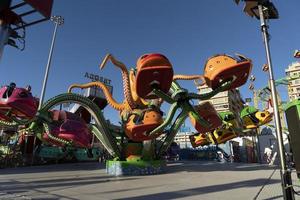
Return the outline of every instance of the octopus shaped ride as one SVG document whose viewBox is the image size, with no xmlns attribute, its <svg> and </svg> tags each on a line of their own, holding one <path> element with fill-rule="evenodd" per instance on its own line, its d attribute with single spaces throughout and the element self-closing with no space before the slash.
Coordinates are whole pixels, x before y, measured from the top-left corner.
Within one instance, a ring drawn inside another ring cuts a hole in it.
<svg viewBox="0 0 300 200">
<path fill-rule="evenodd" d="M 116 175 L 126 175 L 153 174 L 161 172 L 165 166 L 165 162 L 162 158 L 174 139 L 179 129 L 186 119 L 190 119 L 198 133 L 190 138 L 194 147 L 211 143 L 220 144 L 239 135 L 233 113 L 217 113 L 213 106 L 207 101 L 196 106 L 192 105 L 191 100 L 195 99 L 201 101 L 209 99 L 218 93 L 238 87 L 246 83 L 252 67 L 251 60 L 239 54 L 235 57 L 227 55 L 217 55 L 208 59 L 205 66 L 203 75 L 174 75 L 172 64 L 164 55 L 156 53 L 142 55 L 138 60 L 135 68 L 130 70 L 122 63 L 109 54 L 104 59 L 100 66 L 101 70 L 109 60 L 121 70 L 123 82 L 124 100 L 121 104 L 117 102 L 104 84 L 100 82 L 92 82 L 84 84 L 74 84 L 69 87 L 68 93 L 59 95 L 48 100 L 37 110 L 38 104 L 37 100 L 33 98 L 29 90 L 17 88 L 14 84 L 0 89 L 0 126 L 23 127 L 19 132 L 29 134 L 36 135 L 42 142 L 64 147 L 71 146 L 90 148 L 92 133 L 100 140 L 106 150 L 115 159 L 107 161 L 107 172 Z M 109 105 L 120 112 L 121 125 L 123 132 L 116 134 L 111 132 L 100 108 L 91 100 L 71 91 L 75 88 L 88 88 L 97 87 L 102 89 Z M 65 103 L 75 103 L 86 109 L 94 119 L 94 123 L 87 124 L 76 114 L 66 111 L 54 110 L 57 106 Z M 212 91 L 201 95 L 190 92 L 179 85 L 177 80 L 194 80 L 199 79 L 213 89 Z M 171 105 L 165 117 L 161 108 L 163 101 Z M 29 107 L 23 106 L 26 101 L 30 101 Z M 267 122 L 269 118 L 258 124 L 259 125 Z M 242 116 L 247 118 L 250 114 L 246 114 Z M 246 128 L 253 128 L 253 126 L 246 126 Z"/>
<path fill-rule="evenodd" d="M 252 65 L 250 60 L 240 54 L 236 58 L 226 55 L 218 55 L 208 59 L 205 69 L 204 75 L 174 75 L 172 66 L 170 62 L 164 55 L 158 54 L 147 54 L 142 56 L 138 59 L 136 68 L 128 71 L 125 65 L 109 54 L 105 58 L 100 66 L 102 69 L 109 59 L 114 65 L 121 69 L 124 91 L 125 100 L 121 104 L 116 102 L 110 94 L 104 84 L 96 82 L 81 85 L 77 84 L 72 85 L 69 89 L 70 92 L 73 88 L 85 88 L 93 86 L 98 86 L 103 90 L 110 105 L 120 112 L 123 127 L 127 140 L 123 145 L 121 161 L 109 161 L 107 168 L 109 173 L 116 174 L 130 174 L 141 173 L 141 170 L 134 167 L 125 167 L 129 162 L 134 166 L 134 162 L 137 166 L 143 166 L 145 173 L 155 173 L 160 170 L 161 163 L 160 159 L 168 149 L 180 127 L 188 116 L 197 130 L 202 135 L 212 130 L 212 132 L 222 126 L 223 121 L 210 103 L 205 103 L 195 107 L 190 103 L 192 99 L 207 100 L 219 92 L 232 89 L 241 86 L 246 82 L 251 70 Z M 175 80 L 193 80 L 200 79 L 214 90 L 211 92 L 203 95 L 187 92 L 189 91 L 181 87 Z M 216 136 L 218 139 L 214 143 L 222 143 L 232 138 L 232 134 L 227 132 Z M 166 102 L 171 104 L 167 117 L 163 118 L 161 107 L 162 102 Z M 178 110 L 182 111 L 175 117 Z"/>
<path fill-rule="evenodd" d="M 73 113 L 60 110 L 52 110 L 47 113 L 50 121 L 48 125 L 44 123 L 44 129 L 39 132 L 33 133 L 44 143 L 62 147 L 71 143 L 68 141 L 72 141 L 72 146 L 78 148 L 84 148 L 91 149 L 91 140 L 92 136 L 85 121 L 80 117 Z M 37 98 L 33 97 L 31 93 L 31 87 L 21 88 L 16 87 L 16 84 L 12 83 L 10 85 L 2 87 L 0 90 L 0 112 L 1 126 L 10 128 L 15 127 L 15 131 L 18 127 L 24 130 L 28 130 L 31 128 L 23 128 L 29 125 L 34 126 L 38 123 L 35 122 L 39 103 Z M 18 139 L 17 140 L 19 146 L 26 146 L 25 141 L 32 143 L 33 137 L 25 137 L 25 131 L 20 130 Z M 33 134 L 29 134 L 29 136 L 33 136 Z M 29 149 L 33 149 L 30 146 Z M 16 138 L 12 135 L 13 138 Z"/>
</svg>

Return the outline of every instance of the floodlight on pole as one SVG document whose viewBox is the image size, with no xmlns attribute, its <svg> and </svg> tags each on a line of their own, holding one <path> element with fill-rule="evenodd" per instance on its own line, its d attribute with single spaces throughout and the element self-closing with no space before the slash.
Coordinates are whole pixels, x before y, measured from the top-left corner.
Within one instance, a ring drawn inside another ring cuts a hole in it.
<svg viewBox="0 0 300 200">
<path fill-rule="evenodd" d="M 279 17 L 278 11 L 273 3 L 269 0 L 244 0 L 245 4 L 243 10 L 245 13 L 251 17 L 256 17 L 256 19 L 261 20 L 259 11 L 258 6 L 261 5 L 263 6 L 264 18 L 265 19 L 278 19 Z M 234 0 L 236 4 L 240 4 L 240 0 Z"/>
<path fill-rule="evenodd" d="M 299 50 L 295 50 L 294 54 L 294 58 L 300 58 L 300 51 Z"/>
<path fill-rule="evenodd" d="M 52 16 L 51 19 L 51 21 L 53 21 L 55 25 L 54 31 L 53 35 L 50 49 L 49 53 L 48 60 L 44 77 L 43 84 L 41 92 L 39 104 L 39 107 L 40 109 L 43 103 L 46 89 L 49 72 L 50 67 L 52 59 L 53 52 L 56 36 L 57 31 L 57 27 L 60 25 L 63 25 L 64 21 L 63 17 L 59 16 Z"/>
<path fill-rule="evenodd" d="M 280 119 L 278 103 L 275 83 L 273 70 L 271 57 L 270 52 L 269 39 L 268 26 L 265 19 L 278 19 L 279 15 L 277 10 L 273 3 L 268 0 L 245 0 L 245 4 L 244 11 L 251 17 L 255 16 L 256 18 L 260 20 L 261 26 L 265 48 L 269 75 L 269 80 L 273 106 L 274 104 L 274 115 L 276 132 L 279 152 L 281 170 L 280 170 L 282 186 L 283 194 L 283 198 L 286 200 L 294 200 L 294 194 L 292 186 L 291 175 L 290 171 L 287 169 L 283 139 L 282 129 Z M 238 0 L 234 1 L 238 4 L 240 1 Z"/>
</svg>

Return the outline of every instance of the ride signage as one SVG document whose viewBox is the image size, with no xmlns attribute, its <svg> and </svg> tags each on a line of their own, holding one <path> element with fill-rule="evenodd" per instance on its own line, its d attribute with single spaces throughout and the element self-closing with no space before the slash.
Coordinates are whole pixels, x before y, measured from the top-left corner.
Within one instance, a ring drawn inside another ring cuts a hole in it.
<svg viewBox="0 0 300 200">
<path fill-rule="evenodd" d="M 98 75 L 86 72 L 84 76 L 84 77 L 92 80 L 93 81 L 99 81 L 105 84 L 106 85 L 111 85 L 111 80 Z"/>
<path fill-rule="evenodd" d="M 113 86 L 111 84 L 111 80 L 104 77 L 100 76 L 96 74 L 85 72 L 85 73 L 84 77 L 96 82 L 98 81 L 104 84 L 108 89 L 111 94 L 113 93 Z M 97 93 L 97 95 L 103 97 L 104 99 L 104 95 L 102 90 L 98 88 L 94 88 L 92 92 L 91 90 L 90 92 L 95 93 Z"/>
</svg>

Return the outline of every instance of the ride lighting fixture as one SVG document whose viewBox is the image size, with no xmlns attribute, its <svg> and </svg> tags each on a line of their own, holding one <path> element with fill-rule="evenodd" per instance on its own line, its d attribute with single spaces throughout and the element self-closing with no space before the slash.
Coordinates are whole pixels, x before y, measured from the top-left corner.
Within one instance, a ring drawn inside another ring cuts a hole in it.
<svg viewBox="0 0 300 200">
<path fill-rule="evenodd" d="M 294 58 L 300 58 L 300 51 L 299 50 L 295 50 L 294 54 Z"/>
<path fill-rule="evenodd" d="M 265 19 L 278 19 L 279 17 L 278 11 L 274 5 L 273 3 L 268 0 L 244 0 L 245 4 L 243 11 L 248 15 L 252 17 L 255 16 L 258 20 L 260 19 L 258 6 L 259 4 L 262 5 L 265 12 Z M 236 4 L 239 4 L 241 0 L 234 0 Z"/>
</svg>

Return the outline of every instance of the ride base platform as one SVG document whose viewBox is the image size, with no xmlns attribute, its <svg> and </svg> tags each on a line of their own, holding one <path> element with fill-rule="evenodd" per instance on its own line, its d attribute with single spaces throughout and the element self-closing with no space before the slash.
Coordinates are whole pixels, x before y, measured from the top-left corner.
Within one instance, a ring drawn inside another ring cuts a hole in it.
<svg viewBox="0 0 300 200">
<path fill-rule="evenodd" d="M 106 172 L 111 175 L 118 176 L 128 176 L 145 175 L 149 175 L 160 174 L 164 172 L 166 167 L 166 161 L 164 160 L 154 160 L 148 161 L 140 160 L 136 161 L 136 160 L 125 161 L 107 160 L 106 163 Z"/>
</svg>

